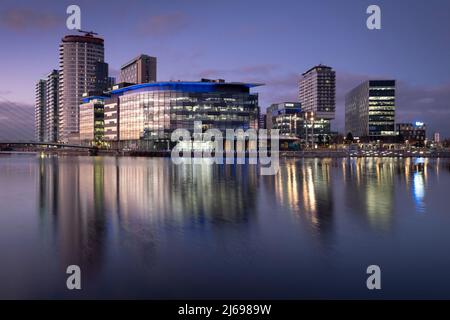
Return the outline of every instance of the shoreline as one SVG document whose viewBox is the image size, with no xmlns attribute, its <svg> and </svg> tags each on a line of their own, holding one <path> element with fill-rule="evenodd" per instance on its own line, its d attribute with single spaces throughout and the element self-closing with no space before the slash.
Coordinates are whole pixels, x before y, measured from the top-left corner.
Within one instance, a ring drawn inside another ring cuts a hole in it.
<svg viewBox="0 0 450 320">
<path fill-rule="evenodd" d="M 357 158 L 443 158 L 450 158 L 450 151 L 441 151 L 437 152 L 425 151 L 364 151 L 330 150 L 309 150 L 305 151 L 279 151 L 279 158 Z M 22 155 L 40 154 L 49 155 L 72 156 L 105 156 L 130 157 L 167 158 L 171 156 L 171 151 L 124 151 L 120 152 L 114 151 L 100 150 L 94 153 L 86 151 L 74 150 L 57 150 L 47 151 L 37 150 L 35 151 L 0 151 L 0 155 Z M 248 153 L 245 157 L 248 158 Z"/>
</svg>

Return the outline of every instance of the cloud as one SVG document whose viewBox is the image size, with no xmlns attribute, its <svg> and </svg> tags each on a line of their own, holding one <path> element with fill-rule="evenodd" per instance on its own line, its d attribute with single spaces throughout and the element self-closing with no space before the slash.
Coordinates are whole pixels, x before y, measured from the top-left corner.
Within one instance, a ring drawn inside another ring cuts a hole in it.
<svg viewBox="0 0 450 320">
<path fill-rule="evenodd" d="M 173 13 L 163 14 L 151 16 L 146 20 L 141 22 L 139 26 L 141 32 L 146 35 L 153 36 L 166 36 L 175 34 L 180 32 L 185 29 L 188 24 L 189 19 L 187 15 L 181 12 L 175 12 Z"/>
<path fill-rule="evenodd" d="M 56 27 L 63 22 L 63 16 L 58 16 L 51 14 L 47 12 L 41 12 L 25 8 L 10 8 L 0 12 L 0 24 L 6 27 L 15 31 L 22 31 L 32 29 L 51 29 Z"/>
</svg>

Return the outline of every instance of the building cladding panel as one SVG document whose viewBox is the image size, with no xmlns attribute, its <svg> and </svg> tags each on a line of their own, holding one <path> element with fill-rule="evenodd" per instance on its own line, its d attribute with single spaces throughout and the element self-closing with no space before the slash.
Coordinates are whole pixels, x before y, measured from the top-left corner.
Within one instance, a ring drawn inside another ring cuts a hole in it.
<svg viewBox="0 0 450 320">
<path fill-rule="evenodd" d="M 121 68 L 120 76 L 121 82 L 126 82 L 130 83 L 139 84 L 151 82 L 155 82 L 157 79 L 157 58 L 146 55 L 140 55 L 124 65 Z"/>
<path fill-rule="evenodd" d="M 106 99 L 104 109 L 104 139 L 107 141 L 115 141 L 119 140 L 119 121 L 120 123 L 119 114 L 119 105 L 117 99 Z"/>
<path fill-rule="evenodd" d="M 105 78 L 104 72 L 105 68 L 104 61 L 104 43 L 103 39 L 87 34 L 82 36 L 74 35 L 65 36 L 60 45 L 60 67 L 59 90 L 59 126 L 58 131 L 59 135 L 58 139 L 63 142 L 67 141 L 69 136 L 79 132 L 79 107 L 82 102 L 82 96 L 84 92 L 103 90 L 103 85 L 107 85 L 107 73 Z M 98 78 L 101 73 L 101 79 Z"/>
<path fill-rule="evenodd" d="M 299 83 L 299 100 L 302 106 L 302 110 L 306 112 L 313 112 L 317 118 L 329 119 L 330 120 L 335 118 L 335 104 L 336 86 L 335 71 L 330 67 L 322 65 L 318 65 L 303 73 Z"/>
<path fill-rule="evenodd" d="M 345 127 L 346 133 L 352 133 L 353 136 L 379 138 L 395 135 L 395 80 L 368 80 L 352 90 L 346 95 L 345 110 Z"/>
<path fill-rule="evenodd" d="M 110 120 L 105 119 L 105 132 L 108 133 L 108 126 L 107 122 L 111 121 L 111 127 L 110 132 L 113 137 L 113 130 L 117 130 L 119 140 L 124 141 L 146 139 L 170 139 L 170 133 L 179 128 L 193 130 L 195 121 L 202 121 L 203 129 L 214 128 L 224 131 L 228 129 L 258 129 L 258 96 L 249 92 L 249 88 L 254 85 L 235 83 L 182 82 L 161 82 L 144 85 L 136 85 L 111 91 L 112 98 L 116 97 L 118 105 L 114 106 L 110 99 L 111 108 L 117 108 L 116 119 L 112 110 Z M 105 117 L 108 112 L 105 108 Z M 117 122 L 117 128 L 113 124 Z"/>
<path fill-rule="evenodd" d="M 93 99 L 80 105 L 80 129 L 79 134 L 80 140 L 84 142 L 89 141 L 87 142 L 99 141 L 103 139 L 104 131 L 104 103 L 103 99 Z"/>
</svg>

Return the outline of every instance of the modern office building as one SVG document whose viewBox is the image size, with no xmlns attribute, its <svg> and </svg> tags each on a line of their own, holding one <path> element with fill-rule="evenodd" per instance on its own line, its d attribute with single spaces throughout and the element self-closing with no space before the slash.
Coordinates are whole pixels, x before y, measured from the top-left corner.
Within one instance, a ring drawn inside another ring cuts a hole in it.
<svg viewBox="0 0 450 320">
<path fill-rule="evenodd" d="M 225 134 L 225 129 L 258 129 L 258 94 L 250 93 L 250 89 L 261 84 L 237 83 L 228 83 L 222 80 L 214 80 L 202 79 L 202 81 L 194 82 L 156 82 L 124 86 L 118 85 L 103 98 L 104 108 L 104 141 L 121 148 L 142 149 L 153 149 L 166 148 L 170 142 L 171 133 L 176 129 L 182 128 L 194 131 L 194 121 L 202 121 L 202 131 L 213 127 L 220 130 Z M 90 123 L 88 130 L 90 135 L 85 137 L 91 138 L 92 125 Z M 93 105 L 86 104 L 85 108 L 93 108 Z"/>
<path fill-rule="evenodd" d="M 157 77 L 157 61 L 156 57 L 152 57 L 147 55 L 142 54 L 125 64 L 121 67 L 120 76 L 120 81 L 130 83 L 139 84 L 151 82 L 155 82 Z"/>
<path fill-rule="evenodd" d="M 85 144 L 94 145 L 100 145 L 104 140 L 104 97 L 93 96 L 88 98 L 84 99 L 84 103 L 80 104 L 80 129 L 79 136 L 81 143 Z"/>
<path fill-rule="evenodd" d="M 35 90 L 35 140 L 41 143 L 44 139 L 45 127 L 45 119 L 46 113 L 45 115 L 46 97 L 46 80 L 40 80 L 36 83 Z"/>
<path fill-rule="evenodd" d="M 56 70 L 51 71 L 46 78 L 46 90 L 45 113 L 45 120 L 44 141 L 49 142 L 57 142 L 58 136 L 58 104 L 59 72 Z"/>
<path fill-rule="evenodd" d="M 94 36 L 93 33 L 87 33 L 83 35 L 69 35 L 64 37 L 60 45 L 59 64 L 59 114 L 58 141 L 67 142 L 72 139 L 76 140 L 79 136 L 79 108 L 82 103 L 82 97 L 84 93 L 92 91 L 105 90 L 108 84 L 108 68 L 106 63 L 104 63 L 104 39 Z"/>
<path fill-rule="evenodd" d="M 395 126 L 395 80 L 370 80 L 364 82 L 352 90 L 346 95 L 345 102 L 345 134 L 352 133 L 353 136 L 372 141 L 381 140 L 385 141 L 390 140 L 396 135 Z"/>
<path fill-rule="evenodd" d="M 266 117 L 266 125 L 267 129 L 278 129 L 280 136 L 299 137 L 302 135 L 303 116 L 301 112 L 301 104 L 297 102 L 285 102 L 281 103 L 273 104 L 267 108 Z"/>
<path fill-rule="evenodd" d="M 413 123 L 400 123 L 396 124 L 398 134 L 403 142 L 420 147 L 424 147 L 426 140 L 426 125 L 422 122 L 417 122 Z"/>
<path fill-rule="evenodd" d="M 331 67 L 323 65 L 317 65 L 302 74 L 299 84 L 299 100 L 302 107 L 302 111 L 307 112 L 313 112 L 316 119 L 331 120 L 335 118 L 335 103 L 336 87 L 335 72 Z"/>
</svg>

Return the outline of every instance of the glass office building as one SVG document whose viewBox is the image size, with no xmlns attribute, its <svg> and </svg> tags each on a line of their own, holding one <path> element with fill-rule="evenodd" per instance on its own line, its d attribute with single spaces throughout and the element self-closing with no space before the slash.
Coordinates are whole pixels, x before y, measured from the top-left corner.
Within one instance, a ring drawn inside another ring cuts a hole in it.
<svg viewBox="0 0 450 320">
<path fill-rule="evenodd" d="M 317 144 L 321 145 L 326 144 L 331 140 L 330 127 L 330 120 L 321 118 L 316 118 L 314 112 L 310 111 L 304 112 L 301 103 L 295 102 L 285 102 L 274 104 L 267 108 L 266 125 L 268 129 L 278 129 L 281 138 L 296 138 L 307 144 Z"/>
<path fill-rule="evenodd" d="M 273 104 L 267 108 L 266 119 L 266 127 L 269 129 L 278 129 L 280 136 L 295 137 L 300 137 L 302 133 L 303 116 L 301 113 L 301 104 L 297 102 L 286 102 L 282 103 Z"/>
<path fill-rule="evenodd" d="M 258 129 L 258 94 L 250 93 L 250 89 L 260 84 L 238 83 L 228 83 L 223 80 L 214 80 L 202 79 L 202 81 L 194 82 L 154 82 L 127 86 L 110 91 L 105 99 L 105 140 L 112 145 L 129 148 L 158 148 L 162 146 L 167 146 L 172 132 L 181 127 L 193 131 L 195 121 L 201 121 L 203 130 L 215 128 L 225 132 L 226 129 Z"/>
<path fill-rule="evenodd" d="M 345 108 L 345 128 L 346 134 L 351 132 L 354 137 L 367 138 L 370 140 L 389 140 L 396 135 L 395 126 L 395 80 L 370 80 L 363 83 L 348 93 L 346 97 Z"/>
<path fill-rule="evenodd" d="M 103 141 L 104 135 L 104 97 L 96 97 L 95 96 L 84 99 L 84 103 L 80 105 L 80 130 L 79 134 L 81 143 L 91 145 L 101 145 Z"/>
</svg>

